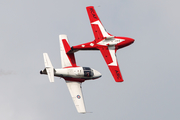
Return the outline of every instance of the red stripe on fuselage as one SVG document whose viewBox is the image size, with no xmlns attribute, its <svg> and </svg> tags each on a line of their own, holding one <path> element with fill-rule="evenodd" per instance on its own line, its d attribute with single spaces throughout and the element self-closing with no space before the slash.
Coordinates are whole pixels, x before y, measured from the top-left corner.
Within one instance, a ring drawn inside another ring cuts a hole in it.
<svg viewBox="0 0 180 120">
<path fill-rule="evenodd" d="M 93 41 L 86 43 L 75 46 L 71 47 L 74 49 L 81 50 L 98 50 L 96 46 L 96 43 Z"/>
<path fill-rule="evenodd" d="M 63 77 L 65 80 L 70 81 L 83 82 L 87 79 L 77 78 L 65 77 Z"/>
</svg>

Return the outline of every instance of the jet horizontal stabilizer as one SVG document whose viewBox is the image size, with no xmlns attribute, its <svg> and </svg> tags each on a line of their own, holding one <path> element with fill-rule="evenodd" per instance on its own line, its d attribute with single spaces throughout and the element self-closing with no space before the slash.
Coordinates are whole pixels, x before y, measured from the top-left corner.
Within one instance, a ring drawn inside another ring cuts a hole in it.
<svg viewBox="0 0 180 120">
<path fill-rule="evenodd" d="M 54 82 L 54 69 L 49 58 L 48 54 L 47 53 L 43 53 L 44 60 L 45 66 L 46 71 L 50 82 Z"/>
</svg>

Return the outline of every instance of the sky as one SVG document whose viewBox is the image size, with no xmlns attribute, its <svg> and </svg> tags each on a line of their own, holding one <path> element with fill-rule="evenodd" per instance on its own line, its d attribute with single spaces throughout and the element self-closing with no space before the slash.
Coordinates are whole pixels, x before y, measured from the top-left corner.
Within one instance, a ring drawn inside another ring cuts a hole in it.
<svg viewBox="0 0 180 120">
<path fill-rule="evenodd" d="M 101 0 L 79 0 L 75 1 L 71 0 L 24 0 L 0 0 L 0 54 L 1 58 L 0 67 L 0 119 L 5 120 L 61 120 L 59 119 L 69 120 L 73 119 L 78 120 L 107 120 L 111 119 L 126 120 L 173 120 L 180 119 L 180 99 L 179 90 L 180 78 L 179 74 L 180 66 L 180 50 L 179 43 L 180 20 L 179 7 L 180 1 L 176 0 L 117 0 L 109 0 L 105 1 Z M 85 103 L 87 111 L 93 113 L 82 114 L 78 114 L 75 107 L 65 82 L 63 79 L 55 78 L 55 83 L 50 83 L 46 75 L 40 75 L 39 71 L 44 69 L 43 53 L 47 51 L 52 63 L 55 68 L 61 68 L 59 41 L 59 34 L 66 34 L 71 46 L 88 42 L 94 40 L 93 35 L 86 10 L 86 6 L 95 6 L 96 11 L 104 26 L 109 33 L 114 35 L 134 38 L 135 42 L 129 46 L 118 50 L 116 54 L 123 78 L 125 82 L 119 83 L 115 82 L 103 58 L 99 51 L 82 51 L 75 53 L 77 65 L 91 67 L 101 72 L 102 76 L 101 78 L 84 82 L 82 86 Z"/>
</svg>

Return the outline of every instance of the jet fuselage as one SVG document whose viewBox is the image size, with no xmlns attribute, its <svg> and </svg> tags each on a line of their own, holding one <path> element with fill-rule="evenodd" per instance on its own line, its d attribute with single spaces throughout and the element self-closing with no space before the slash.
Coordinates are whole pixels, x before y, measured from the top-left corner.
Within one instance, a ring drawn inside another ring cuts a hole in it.
<svg viewBox="0 0 180 120">
<path fill-rule="evenodd" d="M 96 70 L 89 67 L 68 67 L 70 68 L 54 69 L 54 76 L 59 77 L 61 77 L 65 79 L 65 80 L 69 79 L 67 80 L 73 81 L 84 82 L 85 80 L 96 79 L 102 76 L 101 73 Z M 43 70 L 39 72 L 42 74 L 47 74 L 46 69 Z"/>
</svg>

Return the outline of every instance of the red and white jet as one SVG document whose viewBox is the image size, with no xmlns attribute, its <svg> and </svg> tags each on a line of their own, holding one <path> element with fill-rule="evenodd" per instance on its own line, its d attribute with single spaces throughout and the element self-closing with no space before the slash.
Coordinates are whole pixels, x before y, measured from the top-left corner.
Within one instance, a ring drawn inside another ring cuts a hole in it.
<svg viewBox="0 0 180 120">
<path fill-rule="evenodd" d="M 45 69 L 40 71 L 41 74 L 47 74 L 49 78 L 50 82 L 54 82 L 54 76 L 64 78 L 68 87 L 76 108 L 79 113 L 86 113 L 85 107 L 82 94 L 81 85 L 85 80 L 96 79 L 100 77 L 101 77 L 101 73 L 89 67 L 81 67 L 76 65 L 76 63 L 74 53 L 66 53 L 71 49 L 68 43 L 68 40 L 66 35 L 59 35 L 60 46 L 61 60 L 62 68 L 60 69 L 55 69 L 52 65 L 47 53 L 43 53 L 44 61 L 45 65 Z"/>
<path fill-rule="evenodd" d="M 114 78 L 116 82 L 123 82 L 123 80 L 119 67 L 116 57 L 116 51 L 121 48 L 125 47 L 133 43 L 134 41 L 134 39 L 126 37 L 120 37 L 114 36 L 110 34 L 107 32 L 106 31 L 101 22 L 93 6 L 88 6 L 90 7 L 86 7 L 87 11 L 90 21 L 91 26 L 94 34 L 95 40 L 90 42 L 86 43 L 71 47 L 71 50 L 68 52 L 71 53 L 75 52 L 79 50 L 100 50 L 100 51 L 104 58 Z"/>
</svg>

